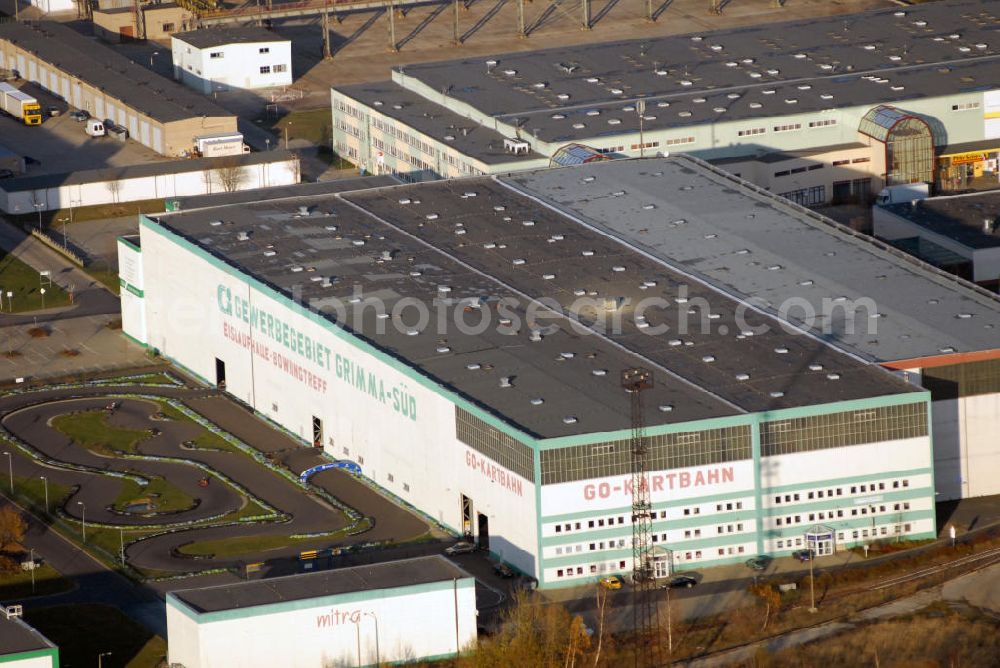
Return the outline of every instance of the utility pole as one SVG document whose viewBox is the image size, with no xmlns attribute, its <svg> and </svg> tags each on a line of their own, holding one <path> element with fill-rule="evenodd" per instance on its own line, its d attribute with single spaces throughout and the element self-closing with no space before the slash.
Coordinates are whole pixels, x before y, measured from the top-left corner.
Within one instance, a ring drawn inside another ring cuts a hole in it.
<svg viewBox="0 0 1000 668">
<path fill-rule="evenodd" d="M 387 9 L 388 13 L 389 46 L 389 50 L 392 52 L 398 52 L 398 49 L 396 45 L 395 30 L 394 18 L 395 10 L 394 4 L 390 2 Z"/>
<path fill-rule="evenodd" d="M 457 46 L 462 44 L 459 34 L 459 8 L 460 0 L 453 0 L 453 44 Z"/>
<path fill-rule="evenodd" d="M 528 36 L 526 32 L 524 9 L 524 0 L 518 0 L 518 35 L 520 39 L 526 39 Z"/>
<path fill-rule="evenodd" d="M 589 0 L 581 0 L 582 16 L 583 24 L 581 29 L 590 31 L 592 27 L 591 24 L 590 9 L 591 9 Z"/>
<path fill-rule="evenodd" d="M 631 368 L 621 372 L 621 385 L 630 396 L 631 432 L 632 513 L 633 584 L 633 630 L 636 635 L 634 647 L 634 664 L 636 668 L 660 665 L 658 608 L 655 598 L 655 585 L 652 546 L 652 506 L 647 478 L 648 456 L 648 445 L 645 438 L 642 392 L 654 386 L 653 373 L 643 368 Z"/>
<path fill-rule="evenodd" d="M 644 141 L 644 119 L 646 108 L 645 100 L 640 99 L 636 103 L 635 107 L 639 122 L 640 146 L 640 158 L 644 157 L 645 142 Z"/>
<path fill-rule="evenodd" d="M 332 59 L 330 40 L 329 19 L 329 3 L 327 0 L 322 17 L 323 56 L 324 61 Z"/>
</svg>

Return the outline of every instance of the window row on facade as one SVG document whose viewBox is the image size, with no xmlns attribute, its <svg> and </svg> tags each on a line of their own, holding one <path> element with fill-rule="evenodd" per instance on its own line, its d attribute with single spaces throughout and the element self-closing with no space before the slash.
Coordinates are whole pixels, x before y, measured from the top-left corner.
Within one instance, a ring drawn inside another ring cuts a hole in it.
<svg viewBox="0 0 1000 668">
<path fill-rule="evenodd" d="M 750 429 L 748 425 L 701 431 L 659 435 L 646 437 L 649 471 L 659 471 L 743 460 L 751 458 Z M 540 455 L 542 484 L 551 484 L 618 475 L 631 474 L 631 443 L 628 439 L 598 444 L 593 444 L 541 451 Z"/>
<path fill-rule="evenodd" d="M 495 428 L 456 405 L 455 409 L 456 435 L 458 440 L 504 467 L 529 481 L 534 481 L 533 450 L 513 437 Z"/>
<path fill-rule="evenodd" d="M 891 480 L 832 487 L 773 495 L 773 505 L 793 503 L 818 499 L 841 497 L 846 495 L 865 494 L 883 491 L 889 491 L 909 488 L 910 484 L 909 477 Z"/>
<path fill-rule="evenodd" d="M 928 431 L 926 403 L 920 402 L 905 404 L 761 423 L 761 456 L 773 456 L 855 445 L 927 436 Z"/>
</svg>

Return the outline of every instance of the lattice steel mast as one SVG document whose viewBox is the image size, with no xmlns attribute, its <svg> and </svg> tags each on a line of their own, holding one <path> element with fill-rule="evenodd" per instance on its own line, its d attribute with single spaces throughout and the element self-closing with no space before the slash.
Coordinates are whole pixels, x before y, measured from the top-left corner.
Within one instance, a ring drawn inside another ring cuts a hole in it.
<svg viewBox="0 0 1000 668">
<path fill-rule="evenodd" d="M 652 507 L 648 482 L 648 447 L 644 434 L 643 391 L 653 387 L 653 376 L 650 371 L 640 368 L 623 370 L 621 377 L 622 386 L 630 396 L 631 412 L 631 443 L 633 558 L 633 624 L 636 637 L 634 648 L 635 666 L 643 668 L 660 665 L 658 608 L 655 592 L 652 533 Z"/>
</svg>

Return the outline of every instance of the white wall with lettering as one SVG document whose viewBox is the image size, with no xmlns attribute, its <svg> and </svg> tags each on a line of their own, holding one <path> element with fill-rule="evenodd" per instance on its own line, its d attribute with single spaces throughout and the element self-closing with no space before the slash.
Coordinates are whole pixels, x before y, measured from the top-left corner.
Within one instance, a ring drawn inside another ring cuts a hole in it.
<svg viewBox="0 0 1000 668">
<path fill-rule="evenodd" d="M 721 464 L 653 472 L 649 474 L 650 495 L 653 505 L 710 495 L 727 494 L 737 495 L 742 492 L 753 491 L 754 485 L 752 459 Z M 546 485 L 541 488 L 542 515 L 551 516 L 572 512 L 591 511 L 595 512 L 630 506 L 632 495 L 632 479 L 629 474 L 604 478 Z"/>
<path fill-rule="evenodd" d="M 536 569 L 537 535 L 535 513 L 534 490 L 530 482 L 462 444 L 455 437 L 455 407 L 451 401 L 390 364 L 357 347 L 277 299 L 178 246 L 174 241 L 144 227 L 142 231 L 149 344 L 212 383 L 216 381 L 216 358 L 225 363 L 227 391 L 308 443 L 313 442 L 313 416 L 322 420 L 322 446 L 332 457 L 359 462 L 364 475 L 440 522 L 456 530 L 462 530 L 462 494 L 473 499 L 473 511 L 489 517 L 490 549 L 532 575 Z"/>
<path fill-rule="evenodd" d="M 459 581 L 457 596 L 449 581 L 438 590 L 380 598 L 380 591 L 371 591 L 371 599 L 336 603 L 336 597 L 326 597 L 334 601 L 310 606 L 308 600 L 299 602 L 300 608 L 273 612 L 262 608 L 257 615 L 252 607 L 243 611 L 248 616 L 218 621 L 191 620 L 173 599 L 168 599 L 167 614 L 169 662 L 191 668 L 272 668 L 315 668 L 319 666 L 376 665 L 376 628 L 378 660 L 382 662 L 402 662 L 455 653 L 457 642 L 464 650 L 475 642 L 477 634 L 475 586 L 464 586 L 469 581 Z"/>
</svg>

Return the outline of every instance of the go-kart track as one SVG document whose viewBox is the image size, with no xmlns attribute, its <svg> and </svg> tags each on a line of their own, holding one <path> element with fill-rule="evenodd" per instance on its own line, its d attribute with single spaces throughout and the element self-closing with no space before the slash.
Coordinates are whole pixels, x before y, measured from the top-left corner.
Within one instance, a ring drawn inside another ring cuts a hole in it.
<svg viewBox="0 0 1000 668">
<path fill-rule="evenodd" d="M 51 512 L 90 536 L 102 529 L 124 537 L 124 558 L 141 576 L 192 573 L 298 554 L 303 550 L 404 542 L 428 533 L 427 522 L 383 496 L 359 478 L 339 469 L 319 471 L 304 484 L 298 480 L 300 472 L 329 460 L 264 423 L 217 391 L 185 386 L 166 374 L 159 373 L 9 394 L 0 398 L 0 420 L 3 450 L 11 453 L 15 487 L 45 477 L 51 497 Z M 82 417 L 97 435 L 129 435 L 131 447 L 107 446 L 92 439 L 71 440 L 66 425 Z M 211 541 L 246 539 L 220 556 L 206 550 L 187 554 L 184 549 Z"/>
</svg>

